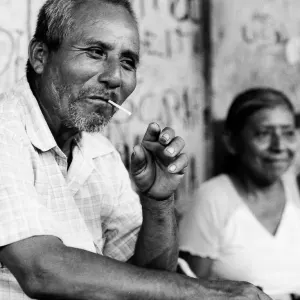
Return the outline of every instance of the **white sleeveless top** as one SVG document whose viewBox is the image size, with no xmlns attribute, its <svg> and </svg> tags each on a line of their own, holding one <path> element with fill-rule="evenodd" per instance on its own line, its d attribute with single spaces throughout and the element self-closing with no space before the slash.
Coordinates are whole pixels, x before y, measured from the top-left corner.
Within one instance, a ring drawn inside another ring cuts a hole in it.
<svg viewBox="0 0 300 300">
<path fill-rule="evenodd" d="M 180 250 L 189 252 L 193 255 L 212 258 L 213 262 L 212 269 L 213 278 L 219 278 L 242 281 L 247 281 L 263 288 L 264 292 L 273 297 L 279 299 L 276 295 L 295 293 L 300 295 L 300 198 L 294 177 L 287 173 L 283 178 L 283 182 L 287 199 L 281 221 L 275 236 L 271 234 L 264 228 L 238 194 L 229 177 L 223 174 L 212 179 L 201 185 L 194 202 L 180 224 Z"/>
</svg>

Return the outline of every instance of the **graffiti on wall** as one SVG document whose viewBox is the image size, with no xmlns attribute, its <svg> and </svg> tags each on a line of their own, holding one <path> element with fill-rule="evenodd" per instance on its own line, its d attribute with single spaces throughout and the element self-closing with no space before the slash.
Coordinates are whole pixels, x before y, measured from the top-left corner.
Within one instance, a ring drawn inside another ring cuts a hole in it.
<svg viewBox="0 0 300 300">
<path fill-rule="evenodd" d="M 214 0 L 214 11 L 217 12 L 213 17 L 215 29 L 214 34 L 214 57 L 214 83 L 214 103 L 213 112 L 217 119 L 223 119 L 234 96 L 242 90 L 255 86 L 267 86 L 274 87 L 286 93 L 294 104 L 297 111 L 300 111 L 299 99 L 300 95 L 299 74 L 299 63 L 297 59 L 292 65 L 288 60 L 287 47 L 292 38 L 299 38 L 299 28 L 300 20 L 298 12 L 300 8 L 300 2 L 296 0 L 246 0 L 242 2 L 238 0 L 229 0 L 225 2 Z M 298 57 L 297 47 L 294 54 Z M 222 35 L 218 35 L 221 31 Z"/>
<path fill-rule="evenodd" d="M 277 20 L 270 13 L 266 13 L 257 11 L 255 11 L 252 15 L 250 20 L 246 24 L 242 25 L 241 30 L 242 40 L 243 38 L 244 42 L 250 45 L 254 45 L 273 46 L 280 45 L 284 44 L 287 40 L 287 31 L 285 25 Z"/>
<path fill-rule="evenodd" d="M 2 76 L 9 67 L 12 62 L 13 55 L 14 49 L 14 38 L 10 31 L 0 27 L 0 46 L 2 54 L 0 57 L 0 76 Z"/>
<path fill-rule="evenodd" d="M 8 87 L 21 78 L 24 73 L 24 68 L 26 61 L 26 57 L 22 54 L 21 50 L 22 42 L 25 33 L 23 30 L 15 29 L 10 31 L 0 26 L 0 47 L 1 51 L 0 60 L 0 92 L 4 91 Z"/>
<path fill-rule="evenodd" d="M 198 97 L 201 97 L 201 91 L 200 87 L 195 87 L 183 86 L 181 93 L 175 89 L 169 88 L 163 89 L 160 94 L 153 91 L 140 92 L 142 93 L 134 99 L 128 100 L 128 105 L 129 109 L 133 114 L 129 116 L 124 114 L 114 122 L 117 124 L 124 124 L 129 123 L 132 119 L 136 119 L 143 124 L 147 124 L 154 119 L 163 124 L 173 125 L 179 123 L 183 125 L 183 128 L 187 130 L 195 128 L 199 123 L 199 110 L 203 107 Z"/>
<path fill-rule="evenodd" d="M 0 6 L 4 6 L 9 5 L 10 1 L 11 0 L 0 0 Z"/>
<path fill-rule="evenodd" d="M 20 8 L 22 15 L 17 17 L 18 25 L 17 24 L 14 10 L 15 8 L 13 0 L 0 0 L 0 47 L 1 51 L 0 58 L 0 93 L 11 87 L 13 83 L 20 79 L 24 75 L 25 66 L 27 59 L 27 47 L 29 39 L 31 35 L 30 29 L 31 9 L 31 0 L 27 0 L 22 3 L 23 10 Z M 8 22 L 12 20 L 15 22 Z"/>
<path fill-rule="evenodd" d="M 141 36 L 141 41 L 142 53 L 146 52 L 149 56 L 157 56 L 163 58 L 171 59 L 176 55 L 185 53 L 185 46 L 192 43 L 194 46 L 194 50 L 197 54 L 202 50 L 201 39 L 199 30 L 195 32 L 194 28 L 185 31 L 180 25 L 183 23 L 191 23 L 197 25 L 201 25 L 201 17 L 200 2 L 197 0 L 169 0 L 165 1 L 151 0 L 133 0 L 132 2 L 140 20 L 146 19 L 149 14 L 154 13 L 159 14 L 164 13 L 165 16 L 176 22 L 176 26 L 164 28 L 156 28 L 154 26 L 142 28 L 140 32 Z"/>
<path fill-rule="evenodd" d="M 150 10 L 152 10 L 159 14 L 164 2 L 167 4 L 169 13 L 175 20 L 179 22 L 186 21 L 190 21 L 196 24 L 201 23 L 201 9 L 199 0 L 167 0 L 163 1 L 155 0 L 131 0 L 132 4 L 133 4 L 138 15 L 141 19 L 147 16 Z"/>
</svg>

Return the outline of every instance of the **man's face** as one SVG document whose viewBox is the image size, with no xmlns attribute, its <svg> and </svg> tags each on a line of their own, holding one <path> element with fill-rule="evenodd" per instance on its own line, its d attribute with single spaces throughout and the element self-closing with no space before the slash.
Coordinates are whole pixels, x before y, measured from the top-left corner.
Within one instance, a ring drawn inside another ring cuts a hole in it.
<svg viewBox="0 0 300 300">
<path fill-rule="evenodd" d="M 127 10 L 120 6 L 93 2 L 89 2 L 81 7 L 75 13 L 76 26 L 73 33 L 65 39 L 58 51 L 50 53 L 41 76 L 40 89 L 40 95 L 42 104 L 49 114 L 54 114 L 57 121 L 68 127 L 90 132 L 99 131 L 106 125 L 117 109 L 106 101 L 111 100 L 120 106 L 136 87 L 136 70 L 139 54 L 139 35 L 135 22 Z"/>
</svg>

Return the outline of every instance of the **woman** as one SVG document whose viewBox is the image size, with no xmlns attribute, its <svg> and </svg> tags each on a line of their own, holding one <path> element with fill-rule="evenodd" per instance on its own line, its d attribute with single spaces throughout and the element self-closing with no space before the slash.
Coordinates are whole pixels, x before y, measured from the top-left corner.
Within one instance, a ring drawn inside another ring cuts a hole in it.
<svg viewBox="0 0 300 300">
<path fill-rule="evenodd" d="M 254 88 L 239 94 L 234 100 L 229 110 L 225 125 L 224 141 L 231 156 L 228 172 L 213 178 L 202 185 L 196 193 L 196 197 L 181 223 L 180 230 L 180 247 L 187 255 L 186 260 L 195 274 L 202 278 L 221 278 L 225 279 L 247 281 L 260 287 L 274 299 L 290 299 L 291 294 L 300 294 L 300 200 L 294 174 L 290 171 L 296 149 L 295 120 L 294 108 L 288 98 L 281 92 L 268 88 Z"/>
</svg>

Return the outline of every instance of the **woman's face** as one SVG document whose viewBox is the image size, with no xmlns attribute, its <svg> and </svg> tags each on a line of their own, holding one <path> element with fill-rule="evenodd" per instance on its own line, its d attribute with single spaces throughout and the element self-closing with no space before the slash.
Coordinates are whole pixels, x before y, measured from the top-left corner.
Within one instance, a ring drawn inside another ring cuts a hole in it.
<svg viewBox="0 0 300 300">
<path fill-rule="evenodd" d="M 285 106 L 278 106 L 278 107 L 262 109 L 251 115 L 246 122 L 244 127 L 240 134 L 236 144 L 236 151 L 242 166 L 250 176 L 261 184 L 266 184 L 274 182 L 289 168 L 293 160 L 297 145 L 295 130 L 295 122 L 293 114 Z"/>
</svg>

